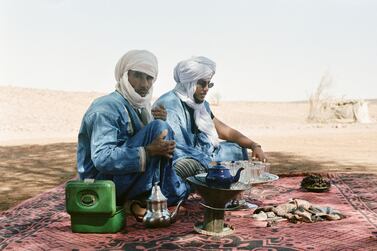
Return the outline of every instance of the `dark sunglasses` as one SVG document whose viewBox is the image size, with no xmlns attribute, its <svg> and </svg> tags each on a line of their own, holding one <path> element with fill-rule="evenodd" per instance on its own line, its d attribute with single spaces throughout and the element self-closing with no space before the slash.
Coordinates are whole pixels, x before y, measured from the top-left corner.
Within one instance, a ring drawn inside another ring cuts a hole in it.
<svg viewBox="0 0 377 251">
<path fill-rule="evenodd" d="M 207 81 L 203 80 L 202 81 L 201 79 L 197 81 L 197 85 L 198 85 L 202 88 L 206 88 L 204 87 L 208 86 L 208 88 L 212 88 L 214 85 L 214 83 L 212 82 Z"/>
</svg>

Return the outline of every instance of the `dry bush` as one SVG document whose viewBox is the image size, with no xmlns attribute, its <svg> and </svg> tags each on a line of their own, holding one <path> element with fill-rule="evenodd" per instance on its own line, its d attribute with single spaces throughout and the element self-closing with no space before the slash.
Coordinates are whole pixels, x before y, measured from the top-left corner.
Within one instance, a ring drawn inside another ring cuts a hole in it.
<svg viewBox="0 0 377 251">
<path fill-rule="evenodd" d="M 348 100 L 343 97 L 340 99 L 336 99 L 326 96 L 326 90 L 330 87 L 332 83 L 332 79 L 329 73 L 325 73 L 322 77 L 320 83 L 317 88 L 315 92 L 310 97 L 308 101 L 309 103 L 309 113 L 307 119 L 308 122 L 321 123 L 328 123 L 332 122 L 349 123 L 355 122 L 366 123 L 370 123 L 371 121 L 369 115 L 367 104 L 364 100 Z"/>
<path fill-rule="evenodd" d="M 312 122 L 324 122 L 328 120 L 330 110 L 329 108 L 331 103 L 330 98 L 330 97 L 326 95 L 326 91 L 332 84 L 332 78 L 328 72 L 326 72 L 321 78 L 320 82 L 316 90 L 310 97 L 308 103 L 309 101 L 309 114 L 307 118 L 307 121 Z"/>
</svg>

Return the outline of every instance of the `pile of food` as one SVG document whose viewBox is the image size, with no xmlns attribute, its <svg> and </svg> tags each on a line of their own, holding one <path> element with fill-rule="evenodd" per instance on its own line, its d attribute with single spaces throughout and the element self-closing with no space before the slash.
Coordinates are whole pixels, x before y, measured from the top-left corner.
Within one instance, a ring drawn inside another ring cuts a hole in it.
<svg viewBox="0 0 377 251">
<path fill-rule="evenodd" d="M 304 190 L 314 192 L 325 192 L 329 190 L 331 186 L 331 185 L 330 181 L 326 179 L 319 175 L 312 175 L 314 174 L 304 177 L 301 183 L 301 188 Z"/>
</svg>

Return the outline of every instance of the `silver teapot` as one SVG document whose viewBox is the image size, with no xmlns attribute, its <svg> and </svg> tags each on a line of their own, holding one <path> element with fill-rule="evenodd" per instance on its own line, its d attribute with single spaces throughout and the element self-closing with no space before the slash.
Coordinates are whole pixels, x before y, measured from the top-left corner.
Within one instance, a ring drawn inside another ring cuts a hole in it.
<svg viewBox="0 0 377 251">
<path fill-rule="evenodd" d="M 180 206 L 183 201 L 183 199 L 178 203 L 174 211 L 170 213 L 167 207 L 167 199 L 162 193 L 160 188 L 156 182 L 152 189 L 151 195 L 146 202 L 147 204 L 146 211 L 143 217 L 140 216 L 134 213 L 133 208 L 132 210 L 134 204 L 138 204 L 142 208 L 142 204 L 138 201 L 134 201 L 130 206 L 131 212 L 135 217 L 138 222 L 143 222 L 146 227 L 166 227 L 170 225 L 176 221 L 176 217 L 178 213 Z"/>
</svg>

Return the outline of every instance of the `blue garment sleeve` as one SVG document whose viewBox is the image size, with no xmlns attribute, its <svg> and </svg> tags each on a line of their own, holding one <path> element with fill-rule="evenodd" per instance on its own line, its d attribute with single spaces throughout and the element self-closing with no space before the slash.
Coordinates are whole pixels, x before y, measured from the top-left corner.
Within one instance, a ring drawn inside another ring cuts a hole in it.
<svg viewBox="0 0 377 251">
<path fill-rule="evenodd" d="M 96 112 L 87 116 L 87 124 L 92 125 L 91 130 L 87 135 L 91 135 L 90 139 L 91 151 L 91 157 L 95 167 L 101 172 L 106 174 L 117 175 L 133 173 L 142 171 L 142 161 L 143 157 L 142 154 L 145 154 L 143 147 L 127 147 L 127 138 L 119 138 L 120 127 L 118 123 L 121 123 L 119 118 L 117 118 L 114 114 L 101 112 Z"/>
<path fill-rule="evenodd" d="M 176 146 L 174 162 L 182 158 L 192 158 L 200 162 L 203 166 L 208 167 L 211 160 L 209 156 L 198 149 L 194 147 L 193 143 L 189 136 L 190 134 L 187 129 L 187 122 L 185 118 L 185 112 L 183 109 L 178 112 L 178 107 L 173 108 L 175 109 L 170 109 L 170 107 L 167 107 L 167 121 L 175 133 L 174 138 L 176 142 Z"/>
</svg>

